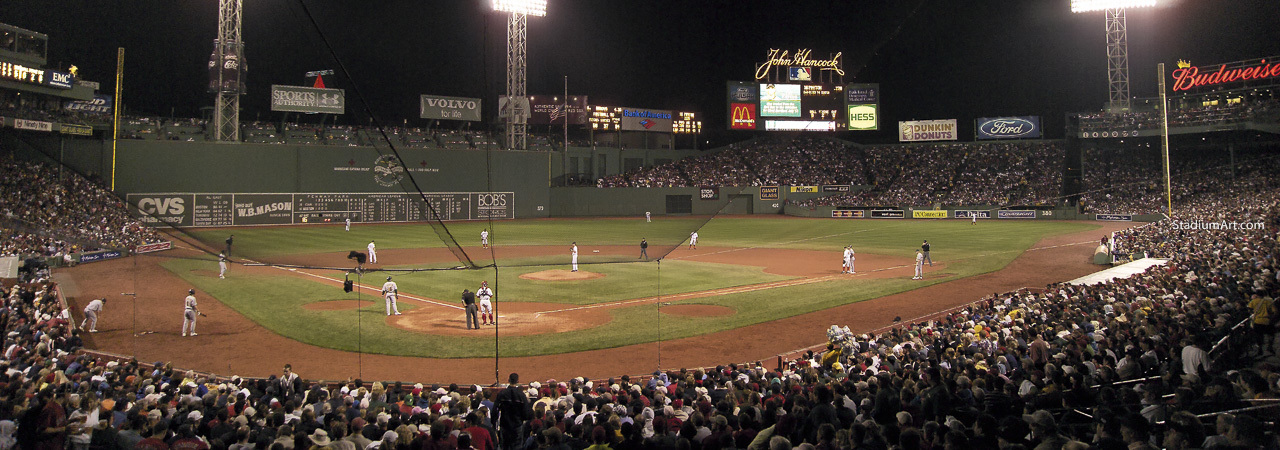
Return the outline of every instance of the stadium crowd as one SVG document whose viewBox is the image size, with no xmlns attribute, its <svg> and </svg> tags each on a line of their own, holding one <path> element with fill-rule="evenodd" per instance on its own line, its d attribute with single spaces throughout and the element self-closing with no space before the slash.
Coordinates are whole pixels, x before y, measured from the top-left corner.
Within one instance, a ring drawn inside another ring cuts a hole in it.
<svg viewBox="0 0 1280 450">
<path fill-rule="evenodd" d="M 162 237 L 151 228 L 130 217 L 119 198 L 85 178 L 70 171 L 61 171 L 42 163 L 16 160 L 12 155 L 0 155 L 0 231 L 5 238 L 0 241 L 0 256 L 32 256 L 60 257 L 72 253 L 107 248 L 131 249 L 142 244 L 160 241 Z"/>
<path fill-rule="evenodd" d="M 1084 183 L 1080 199 L 1081 211 L 1099 214 L 1143 214 L 1164 213 L 1167 208 L 1162 164 L 1157 150 L 1143 147 L 1104 148 L 1087 148 L 1084 153 Z M 1239 151 L 1234 174 L 1228 155 L 1221 151 L 1202 151 L 1191 149 L 1171 154 L 1171 191 L 1174 204 L 1198 203 L 1202 196 L 1215 197 L 1219 192 L 1232 191 L 1241 192 L 1265 188 L 1280 172 L 1277 168 L 1275 148 L 1263 146 Z"/>
<path fill-rule="evenodd" d="M 860 153 L 856 147 L 837 141 L 805 138 L 792 140 L 762 139 L 732 144 L 725 149 L 715 153 L 683 159 L 658 166 L 644 167 L 628 173 L 610 176 L 597 180 L 597 187 L 680 187 L 703 186 L 754 186 L 779 185 L 863 184 L 865 174 Z"/>
<path fill-rule="evenodd" d="M 771 368 L 759 362 L 722 365 L 713 369 L 658 371 L 651 376 L 521 382 L 516 375 L 501 389 L 350 380 L 332 385 L 305 381 L 289 367 L 266 379 L 219 378 L 180 370 L 162 363 L 101 359 L 80 353 L 80 331 L 67 319 L 48 281 L 16 286 L 7 293 L 0 317 L 5 339 L 0 368 L 8 377 L 0 386 L 0 448 L 285 449 L 632 449 L 713 450 L 1009 448 L 1280 448 L 1275 436 L 1280 377 L 1261 358 L 1278 353 L 1270 322 L 1278 317 L 1274 300 L 1280 292 L 1277 233 L 1280 221 L 1280 194 L 1274 186 L 1262 191 L 1213 190 L 1179 210 L 1178 217 L 1258 222 L 1258 229 L 1224 231 L 1183 228 L 1168 220 L 1118 235 L 1123 247 L 1173 259 L 1136 277 L 1087 286 L 1061 284 L 994 295 L 924 322 L 899 324 L 882 333 L 857 335 L 833 326 L 827 348 Z"/>
<path fill-rule="evenodd" d="M 1249 121 L 1255 121 L 1273 123 L 1280 119 L 1280 103 L 1272 99 L 1262 99 L 1249 102 L 1194 106 L 1170 109 L 1169 127 L 1178 127 L 1223 125 Z M 1122 113 L 1101 112 L 1078 114 L 1079 127 L 1082 132 L 1156 130 L 1160 129 L 1163 117 L 1159 110 L 1152 109 Z"/>
</svg>

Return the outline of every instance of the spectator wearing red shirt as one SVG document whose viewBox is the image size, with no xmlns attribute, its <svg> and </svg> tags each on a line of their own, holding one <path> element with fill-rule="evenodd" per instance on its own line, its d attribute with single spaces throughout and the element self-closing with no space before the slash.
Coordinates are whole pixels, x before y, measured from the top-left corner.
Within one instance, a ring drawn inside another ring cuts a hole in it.
<svg viewBox="0 0 1280 450">
<path fill-rule="evenodd" d="M 488 430 L 484 428 L 479 415 L 473 412 L 466 416 L 467 427 L 463 431 L 471 435 L 471 444 L 477 450 L 494 450 L 494 443 Z"/>
</svg>

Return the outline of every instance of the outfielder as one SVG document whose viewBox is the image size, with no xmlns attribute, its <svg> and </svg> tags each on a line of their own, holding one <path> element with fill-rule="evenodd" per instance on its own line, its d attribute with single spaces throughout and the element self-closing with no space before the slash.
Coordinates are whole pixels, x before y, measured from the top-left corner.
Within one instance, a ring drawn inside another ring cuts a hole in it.
<svg viewBox="0 0 1280 450">
<path fill-rule="evenodd" d="M 351 222 L 350 218 L 346 218 L 345 221 L 345 231 L 350 231 Z"/>
<path fill-rule="evenodd" d="M 80 330 L 85 330 L 86 323 L 89 325 L 88 332 L 95 333 L 97 332 L 96 328 L 98 313 L 101 312 L 105 302 L 105 298 L 91 300 L 84 310 L 85 317 L 80 326 Z"/>
<path fill-rule="evenodd" d="M 915 274 L 912 280 L 922 280 L 923 263 L 925 258 L 921 250 L 917 250 L 917 254 L 915 260 Z"/>
<path fill-rule="evenodd" d="M 376 256 L 375 245 L 374 241 L 371 240 L 367 247 L 369 260 L 370 263 L 376 263 L 377 261 Z"/>
<path fill-rule="evenodd" d="M 398 296 L 398 285 L 393 281 L 391 276 L 388 276 L 386 281 L 383 286 L 381 291 L 384 296 L 386 305 L 386 314 L 389 316 L 393 314 L 396 315 L 402 315 L 398 310 L 397 302 Z"/>
<path fill-rule="evenodd" d="M 220 279 L 225 279 L 225 274 L 227 270 L 228 266 L 228 259 L 226 254 L 227 253 L 223 252 L 219 254 L 219 267 L 220 271 L 219 276 Z"/>
<path fill-rule="evenodd" d="M 698 239 L 698 235 L 697 231 L 693 231 L 691 234 L 689 248 L 692 249 L 696 249 Z"/>
<path fill-rule="evenodd" d="M 482 281 L 481 287 L 477 290 L 476 295 L 479 300 L 480 318 L 482 325 L 496 324 L 496 319 L 493 313 L 491 299 L 493 296 L 493 291 L 488 286 L 486 281 Z"/>
<path fill-rule="evenodd" d="M 651 222 L 651 213 L 648 211 L 647 210 L 645 214 L 646 218 L 646 223 Z"/>
<path fill-rule="evenodd" d="M 197 300 L 194 294 L 194 289 L 189 289 L 188 293 L 189 295 L 185 298 L 184 317 L 182 333 L 182 337 L 189 336 L 197 336 L 195 329 L 196 325 L 196 321 L 199 313 Z"/>
<path fill-rule="evenodd" d="M 976 222 L 977 214 L 975 213 L 971 215 L 972 223 L 972 225 L 976 225 Z"/>
<path fill-rule="evenodd" d="M 578 272 L 578 250 L 575 242 L 573 242 L 571 249 L 572 272 Z"/>
<path fill-rule="evenodd" d="M 489 244 L 489 233 L 486 228 L 481 231 L 480 235 L 482 248 L 488 248 Z"/>
</svg>

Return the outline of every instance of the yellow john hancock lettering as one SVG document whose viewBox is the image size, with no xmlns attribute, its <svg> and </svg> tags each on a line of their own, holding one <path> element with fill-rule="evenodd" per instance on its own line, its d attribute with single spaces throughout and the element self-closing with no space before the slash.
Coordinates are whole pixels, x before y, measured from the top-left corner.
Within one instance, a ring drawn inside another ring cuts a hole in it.
<svg viewBox="0 0 1280 450">
<path fill-rule="evenodd" d="M 845 75 L 840 60 L 843 52 L 836 52 L 831 59 L 823 60 L 809 59 L 812 49 L 799 49 L 794 55 L 789 57 L 789 52 L 779 49 L 770 49 L 768 53 L 768 60 L 758 68 L 754 78 L 759 79 L 765 78 L 774 66 L 793 66 L 816 67 L 822 70 L 834 71 L 841 76 Z"/>
</svg>

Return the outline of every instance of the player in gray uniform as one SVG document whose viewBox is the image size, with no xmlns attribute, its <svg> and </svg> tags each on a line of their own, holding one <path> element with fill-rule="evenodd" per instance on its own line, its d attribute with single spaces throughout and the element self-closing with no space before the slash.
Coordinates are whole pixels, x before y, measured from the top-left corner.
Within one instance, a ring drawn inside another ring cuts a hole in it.
<svg viewBox="0 0 1280 450">
<path fill-rule="evenodd" d="M 225 273 L 227 272 L 228 264 L 228 259 L 226 254 L 227 253 L 223 252 L 219 254 L 219 267 L 220 271 L 219 276 L 220 279 L 225 279 Z"/>
<path fill-rule="evenodd" d="M 84 310 L 85 317 L 80 326 L 81 331 L 85 329 L 87 323 L 89 327 L 87 331 L 93 333 L 97 332 L 96 326 L 99 312 L 101 312 L 105 303 L 105 298 L 91 300 Z"/>
<path fill-rule="evenodd" d="M 482 230 L 480 234 L 481 239 L 482 247 L 487 249 L 489 246 L 489 233 L 487 228 Z"/>
<path fill-rule="evenodd" d="M 197 300 L 194 294 L 194 289 L 188 291 L 189 295 L 185 298 L 184 305 L 184 319 L 183 323 L 182 336 L 198 336 L 195 330 L 197 317 L 200 313 L 198 307 Z"/>
<path fill-rule="evenodd" d="M 383 286 L 381 291 L 385 298 L 387 315 L 401 315 L 397 308 L 398 288 L 397 284 L 393 281 L 391 276 L 388 276 L 386 282 Z"/>
<path fill-rule="evenodd" d="M 915 274 L 912 279 L 915 280 L 922 280 L 923 278 L 922 274 L 923 270 L 924 257 L 922 251 L 917 249 L 917 253 L 915 259 Z"/>
<path fill-rule="evenodd" d="M 350 218 L 346 218 L 345 221 L 345 231 L 350 231 L 351 221 L 351 219 Z"/>
</svg>

